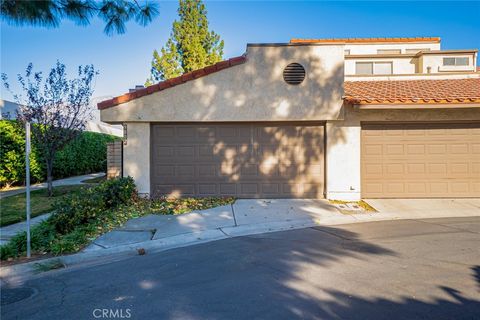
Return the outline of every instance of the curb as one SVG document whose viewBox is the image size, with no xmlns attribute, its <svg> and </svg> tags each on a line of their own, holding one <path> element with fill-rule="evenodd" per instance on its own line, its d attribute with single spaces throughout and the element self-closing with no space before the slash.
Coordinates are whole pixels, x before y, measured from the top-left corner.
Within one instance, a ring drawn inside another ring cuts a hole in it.
<svg viewBox="0 0 480 320">
<path fill-rule="evenodd" d="M 78 265 L 99 264 L 110 262 L 138 255 L 137 249 L 143 248 L 148 253 L 155 253 L 171 249 L 178 248 L 220 240 L 230 238 L 267 233 L 285 231 L 320 226 L 339 225 L 390 220 L 391 221 L 400 220 L 434 218 L 446 218 L 447 216 L 441 214 L 434 216 L 426 214 L 420 214 L 411 216 L 394 213 L 378 213 L 371 213 L 331 216 L 324 217 L 320 220 L 306 219 L 272 222 L 260 224 L 243 225 L 205 230 L 177 235 L 159 239 L 146 241 L 103 249 L 85 251 L 70 255 L 54 257 L 0 268 L 0 280 L 5 283 L 22 281 L 39 274 L 35 268 L 36 264 L 42 264 L 54 261 L 59 261 L 65 265 L 67 269 Z M 456 216 L 448 216 L 453 218 L 466 217 L 480 217 L 478 214 L 460 214 Z"/>
</svg>

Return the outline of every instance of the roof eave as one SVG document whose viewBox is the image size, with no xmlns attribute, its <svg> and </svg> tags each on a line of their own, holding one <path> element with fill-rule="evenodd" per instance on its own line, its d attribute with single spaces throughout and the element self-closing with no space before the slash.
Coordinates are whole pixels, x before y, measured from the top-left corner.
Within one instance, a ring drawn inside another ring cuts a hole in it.
<svg viewBox="0 0 480 320">
<path fill-rule="evenodd" d="M 203 68 L 182 75 L 178 77 L 166 80 L 150 86 L 109 99 L 96 104 L 98 109 L 102 110 L 120 105 L 147 95 L 167 89 L 184 83 L 193 80 L 212 74 L 237 65 L 245 63 L 247 59 L 245 53 L 244 55 L 231 58 Z"/>
</svg>

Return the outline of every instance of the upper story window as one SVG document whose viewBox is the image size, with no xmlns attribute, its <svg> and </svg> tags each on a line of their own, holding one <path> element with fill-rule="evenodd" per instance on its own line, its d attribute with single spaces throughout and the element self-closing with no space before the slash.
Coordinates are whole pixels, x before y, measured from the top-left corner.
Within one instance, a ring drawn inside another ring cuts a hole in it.
<svg viewBox="0 0 480 320">
<path fill-rule="evenodd" d="M 378 49 L 377 52 L 377 54 L 401 54 L 401 49 Z"/>
<path fill-rule="evenodd" d="M 467 57 L 444 57 L 443 60 L 443 66 L 468 66 L 469 64 L 469 58 Z"/>
<path fill-rule="evenodd" d="M 345 51 L 344 49 L 344 54 L 346 55 L 350 55 L 351 53 L 350 49 L 346 49 Z"/>
<path fill-rule="evenodd" d="M 409 54 L 415 54 L 421 51 L 430 51 L 430 48 L 417 48 L 413 49 L 406 49 L 406 53 Z"/>
<path fill-rule="evenodd" d="M 392 74 L 393 65 L 392 62 L 356 62 L 356 75 L 379 75 Z"/>
</svg>

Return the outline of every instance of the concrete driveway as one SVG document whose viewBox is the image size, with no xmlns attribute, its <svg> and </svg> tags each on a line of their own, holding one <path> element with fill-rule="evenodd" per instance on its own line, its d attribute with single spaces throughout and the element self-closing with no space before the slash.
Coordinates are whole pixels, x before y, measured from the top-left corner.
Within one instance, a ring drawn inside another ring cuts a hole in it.
<svg viewBox="0 0 480 320">
<path fill-rule="evenodd" d="M 411 216 L 428 218 L 431 217 L 442 217 L 463 216 L 480 215 L 480 198 L 467 198 L 463 199 L 364 199 L 381 213 L 396 213 L 401 215 L 403 213 L 407 218 Z"/>
<path fill-rule="evenodd" d="M 480 307 L 480 217 L 450 219 L 426 219 L 373 222 L 339 226 L 317 227 L 234 238 L 132 258 L 102 265 L 82 267 L 47 273 L 20 285 L 3 288 L 1 315 L 3 319 L 93 319 L 102 311 L 130 314 L 131 319 L 386 319 L 478 319 Z"/>
<path fill-rule="evenodd" d="M 96 252 L 100 253 L 106 249 L 116 250 L 122 246 L 153 248 L 162 243 L 181 243 L 197 238 L 202 240 L 207 239 L 221 239 L 227 237 L 260 233 L 271 231 L 278 231 L 322 225 L 335 225 L 366 221 L 418 218 L 480 216 L 480 199 L 432 200 L 417 200 L 375 199 L 367 200 L 378 212 L 353 211 L 346 214 L 343 210 L 339 210 L 327 200 L 301 199 L 239 199 L 234 204 L 198 211 L 176 216 L 168 215 L 150 215 L 128 221 L 123 227 L 99 237 L 90 246 L 86 248 L 85 252 Z"/>
</svg>

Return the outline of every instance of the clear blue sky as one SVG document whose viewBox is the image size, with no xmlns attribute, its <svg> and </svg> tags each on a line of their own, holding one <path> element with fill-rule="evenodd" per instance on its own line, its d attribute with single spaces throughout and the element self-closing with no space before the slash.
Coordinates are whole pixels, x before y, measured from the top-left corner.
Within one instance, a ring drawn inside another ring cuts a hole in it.
<svg viewBox="0 0 480 320">
<path fill-rule="evenodd" d="M 225 42 L 224 54 L 226 58 L 243 54 L 247 43 L 266 42 L 288 42 L 290 38 L 389 37 L 441 36 L 443 49 L 464 49 L 480 47 L 480 2 L 446 2 L 391 2 L 387 1 L 369 2 L 234 2 L 206 1 L 211 28 L 222 36 Z M 149 73 L 152 51 L 162 46 L 168 38 L 173 20 L 177 18 L 177 1 L 161 2 L 160 15 L 152 24 L 144 28 L 130 22 L 126 34 L 110 37 L 103 34 L 103 23 L 96 20 L 89 27 L 79 27 L 66 20 L 58 29 L 23 27 L 14 27 L 1 22 L 1 72 L 6 72 L 11 80 L 16 79 L 16 74 L 23 71 L 29 62 L 33 62 L 36 70 L 47 72 L 57 59 L 65 63 L 72 74 L 80 64 L 93 64 L 101 72 L 96 81 L 94 96 L 117 95 L 124 93 L 136 84 L 143 84 Z M 2 88 L 2 99 L 11 100 L 11 95 Z"/>
</svg>

